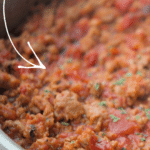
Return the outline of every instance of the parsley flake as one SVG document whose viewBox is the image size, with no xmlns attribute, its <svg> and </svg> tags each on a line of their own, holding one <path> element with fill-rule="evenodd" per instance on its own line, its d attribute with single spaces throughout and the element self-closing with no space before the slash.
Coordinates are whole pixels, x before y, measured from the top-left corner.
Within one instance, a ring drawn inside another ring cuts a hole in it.
<svg viewBox="0 0 150 150">
<path fill-rule="evenodd" d="M 99 83 L 96 83 L 95 88 L 98 92 L 99 89 Z"/>
<path fill-rule="evenodd" d="M 143 107 L 138 107 L 138 109 L 142 111 L 143 109 Z"/>
<path fill-rule="evenodd" d="M 131 74 L 130 72 L 126 74 L 127 77 L 131 77 L 132 76 L 132 72 Z"/>
<path fill-rule="evenodd" d="M 49 146 L 53 149 L 55 148 L 51 145 Z"/>
<path fill-rule="evenodd" d="M 141 141 L 145 141 L 147 140 L 143 137 L 142 139 L 141 137 Z"/>
<path fill-rule="evenodd" d="M 110 116 L 113 120 L 113 122 L 116 122 L 121 119 L 111 114 Z"/>
<path fill-rule="evenodd" d="M 126 119 L 129 120 L 129 116 L 128 115 Z"/>
<path fill-rule="evenodd" d="M 150 120 L 150 107 L 149 109 L 145 109 L 145 113 L 149 120 Z"/>
<path fill-rule="evenodd" d="M 148 137 L 148 135 L 147 134 L 143 134 L 144 137 Z"/>
<path fill-rule="evenodd" d="M 114 99 L 113 102 L 114 105 L 116 103 Z"/>
<path fill-rule="evenodd" d="M 121 110 L 121 114 L 127 114 L 127 112 L 121 107 L 117 108 L 120 110 Z"/>
<path fill-rule="evenodd" d="M 72 58 L 68 58 L 70 59 L 66 62 L 68 63 L 72 63 L 73 59 Z"/>
<path fill-rule="evenodd" d="M 149 109 L 145 109 L 145 113 L 148 119 L 150 120 L 150 107 Z"/>
<path fill-rule="evenodd" d="M 71 144 L 75 143 L 75 141 L 71 141 Z"/>
<path fill-rule="evenodd" d="M 88 73 L 88 76 L 91 77 L 92 75 L 92 73 Z"/>
<path fill-rule="evenodd" d="M 49 90 L 45 90 L 45 93 L 50 93 L 50 91 Z"/>
<path fill-rule="evenodd" d="M 137 59 L 141 59 L 141 55 L 136 56 L 139 58 Z"/>
<path fill-rule="evenodd" d="M 69 124 L 70 123 L 62 122 L 60 123 L 63 125 L 68 126 Z"/>
<path fill-rule="evenodd" d="M 140 133 L 135 133 L 136 135 L 140 135 Z"/>
<path fill-rule="evenodd" d="M 138 70 L 136 74 L 142 76 L 142 73 L 139 71 Z"/>
<path fill-rule="evenodd" d="M 103 138 L 105 135 L 104 131 L 102 134 Z"/>
<path fill-rule="evenodd" d="M 64 67 L 61 65 L 58 67 L 62 70 L 64 70 Z"/>
<path fill-rule="evenodd" d="M 99 103 L 100 106 L 104 106 L 107 107 L 106 101 L 103 101 Z"/>
<path fill-rule="evenodd" d="M 127 150 L 127 149 L 123 147 L 121 150 Z"/>
<path fill-rule="evenodd" d="M 115 85 L 123 85 L 126 80 L 125 78 L 122 78 L 120 79 L 113 84 Z"/>
<path fill-rule="evenodd" d="M 100 142 L 101 140 L 100 136 L 98 135 L 97 134 L 98 139 L 97 142 Z"/>
<path fill-rule="evenodd" d="M 140 117 L 138 114 L 136 117 L 136 119 L 137 121 Z"/>
</svg>

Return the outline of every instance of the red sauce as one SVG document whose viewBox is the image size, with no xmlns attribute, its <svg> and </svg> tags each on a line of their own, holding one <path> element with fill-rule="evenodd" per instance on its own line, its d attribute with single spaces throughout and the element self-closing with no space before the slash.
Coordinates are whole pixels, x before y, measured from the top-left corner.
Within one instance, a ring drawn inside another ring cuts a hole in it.
<svg viewBox="0 0 150 150">
<path fill-rule="evenodd" d="M 95 136 L 91 136 L 90 142 L 90 146 L 91 150 L 113 150 L 113 149 L 109 143 L 110 142 L 104 141 L 106 140 L 98 141 L 98 138 Z"/>
</svg>

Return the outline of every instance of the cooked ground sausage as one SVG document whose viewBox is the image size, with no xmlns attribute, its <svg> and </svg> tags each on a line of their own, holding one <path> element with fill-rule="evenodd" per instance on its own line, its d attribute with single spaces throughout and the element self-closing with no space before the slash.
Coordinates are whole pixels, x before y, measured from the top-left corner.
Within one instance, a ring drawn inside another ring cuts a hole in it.
<svg viewBox="0 0 150 150">
<path fill-rule="evenodd" d="M 24 69 L 18 68 L 19 65 L 26 66 L 30 66 L 24 60 L 20 59 L 12 47 L 8 39 L 0 39 L 0 128 L 16 142 L 24 148 L 30 150 L 132 150 L 146 150 L 150 149 L 150 70 L 150 21 L 149 0 L 78 0 L 74 1 L 68 0 L 62 1 L 54 1 L 49 5 L 45 6 L 40 4 L 36 6 L 32 10 L 32 14 L 26 22 L 20 29 L 20 35 L 11 38 L 21 54 L 32 63 L 39 64 L 27 44 L 27 40 L 31 42 L 31 45 L 41 61 L 46 66 L 46 70 L 38 69 Z"/>
</svg>

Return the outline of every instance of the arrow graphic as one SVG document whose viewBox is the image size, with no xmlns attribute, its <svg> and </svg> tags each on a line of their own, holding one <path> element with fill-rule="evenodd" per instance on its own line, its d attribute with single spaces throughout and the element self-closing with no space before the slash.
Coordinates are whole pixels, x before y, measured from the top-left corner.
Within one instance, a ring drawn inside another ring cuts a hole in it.
<svg viewBox="0 0 150 150">
<path fill-rule="evenodd" d="M 5 0 L 3 0 L 3 17 L 6 30 L 7 34 L 12 45 L 15 50 L 19 56 L 27 62 L 32 65 L 32 67 L 18 66 L 18 68 L 35 68 L 46 69 L 46 68 L 42 63 L 34 51 L 32 47 L 32 45 L 31 47 L 29 40 L 27 43 L 33 53 L 37 59 L 39 63 L 39 65 L 36 65 L 32 63 L 27 60 L 19 53 L 14 44 L 12 41 L 12 40 L 9 33 L 6 21 L 5 10 Z"/>
</svg>

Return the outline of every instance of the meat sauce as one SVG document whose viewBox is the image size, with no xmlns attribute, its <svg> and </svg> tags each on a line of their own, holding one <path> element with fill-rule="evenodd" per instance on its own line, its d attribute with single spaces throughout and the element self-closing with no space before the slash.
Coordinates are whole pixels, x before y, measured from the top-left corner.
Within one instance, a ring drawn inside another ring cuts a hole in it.
<svg viewBox="0 0 150 150">
<path fill-rule="evenodd" d="M 75 1 L 65 0 L 63 1 L 54 1 L 49 5 L 46 6 L 41 4 L 32 9 L 32 14 L 21 28 L 21 34 L 17 37 L 11 37 L 22 56 L 34 64 L 38 63 L 31 51 L 26 43 L 30 41 L 31 45 L 41 61 L 46 66 L 46 70 L 38 69 L 19 69 L 18 65 L 29 66 L 25 61 L 20 59 L 13 49 L 8 39 L 0 39 L 0 128 L 18 144 L 27 150 L 138 150 L 150 150 L 150 64 L 150 4 L 149 0 L 80 0 Z"/>
</svg>

